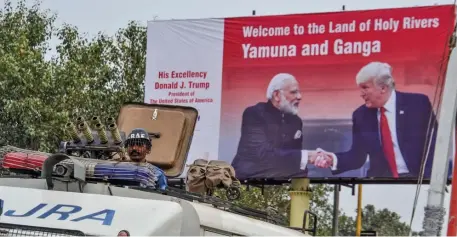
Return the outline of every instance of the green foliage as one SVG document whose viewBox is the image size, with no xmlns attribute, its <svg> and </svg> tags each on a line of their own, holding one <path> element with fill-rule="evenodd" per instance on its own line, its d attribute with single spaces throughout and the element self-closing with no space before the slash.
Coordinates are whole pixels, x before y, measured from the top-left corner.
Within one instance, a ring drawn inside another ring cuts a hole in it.
<svg viewBox="0 0 457 237">
<path fill-rule="evenodd" d="M 264 188 L 264 195 L 262 195 L 260 188 L 250 188 L 249 191 L 243 188 L 241 200 L 237 201 L 238 204 L 266 211 L 270 208 L 275 208 L 276 212 L 288 218 L 290 213 L 289 190 L 289 186 L 270 186 Z M 401 221 L 398 214 L 387 209 L 381 209 L 377 210 L 373 205 L 366 205 L 362 211 L 362 230 L 369 231 L 377 231 L 378 236 L 409 236 L 409 225 Z M 318 217 L 317 236 L 332 236 L 333 207 L 333 199 L 329 200 L 333 191 L 333 185 L 316 184 L 311 186 L 312 193 L 310 205 L 310 211 L 314 212 Z M 356 231 L 356 221 L 355 216 L 357 212 L 354 210 L 354 216 L 349 216 L 340 209 L 338 221 L 338 232 L 340 236 L 354 236 Z M 417 232 L 412 232 L 415 236 L 421 234 Z M 222 198 L 225 195 L 219 194 Z M 356 202 L 356 196 L 353 201 Z"/>
<path fill-rule="evenodd" d="M 332 236 L 332 229 L 333 207 L 333 200 L 330 200 L 330 194 L 333 193 L 334 188 L 330 185 L 319 184 L 319 185 L 311 185 L 312 195 L 310 207 L 310 210 L 318 216 L 318 222 L 317 226 L 318 230 L 317 234 L 320 236 Z"/>
<path fill-rule="evenodd" d="M 288 190 L 288 186 L 270 186 L 264 187 L 263 194 L 262 193 L 262 189 L 258 187 L 250 187 L 248 190 L 246 186 L 243 186 L 242 191 L 242 198 L 234 203 L 257 209 L 264 210 L 273 210 L 279 214 L 285 217 L 289 217 L 290 201 Z"/>
<path fill-rule="evenodd" d="M 366 205 L 362 211 L 362 225 L 364 230 L 373 230 L 377 231 L 378 235 L 383 236 L 409 236 L 409 226 L 405 223 L 400 221 L 400 216 L 396 213 L 389 210 L 385 208 L 383 209 L 376 210 L 375 206 L 371 205 Z"/>
<path fill-rule="evenodd" d="M 84 36 L 76 27 L 66 24 L 58 28 L 54 26 L 56 17 L 48 11 L 40 9 L 40 2 L 36 2 L 32 7 L 27 7 L 24 0 L 15 1 L 14 8 L 11 0 L 6 0 L 4 8 L 0 10 L 0 81 L 0 145 L 7 144 L 30 149 L 53 152 L 64 135 L 63 126 L 70 119 L 74 119 L 75 114 L 88 118 L 95 115 L 105 117 L 116 117 L 120 107 L 123 103 L 131 101 L 138 102 L 143 101 L 146 53 L 146 28 L 135 22 L 130 22 L 113 36 L 100 33 L 91 39 Z M 260 188 L 243 189 L 243 198 L 238 203 L 254 208 L 265 210 L 274 209 L 281 215 L 287 218 L 290 212 L 288 186 L 266 187 L 262 195 Z M 407 235 L 408 226 L 400 222 L 399 215 L 386 209 L 378 210 L 368 204 L 364 210 L 364 229 L 378 230 L 381 235 Z M 328 185 L 312 185 L 313 190 L 310 209 L 319 216 L 318 235 L 331 235 L 332 213 L 333 209 L 329 196 L 334 189 Z M 355 235 L 355 219 L 340 212 L 339 223 L 339 231 L 341 235 Z M 49 40 L 55 36 L 60 42 L 55 49 L 58 55 L 50 59 L 45 58 L 50 51 Z"/>
<path fill-rule="evenodd" d="M 55 151 L 58 143 L 64 136 L 63 125 L 76 114 L 88 117 L 96 115 L 106 117 L 116 117 L 121 105 L 126 102 L 138 102 L 143 100 L 146 50 L 146 28 L 134 22 L 130 22 L 125 29 L 121 29 L 113 36 L 108 36 L 100 33 L 89 41 L 76 27 L 66 24 L 59 28 L 53 27 L 57 16 L 40 9 L 40 1 L 28 9 L 24 0 L 20 0 L 14 8 L 11 1 L 6 1 L 4 8 L 0 10 L 0 38 L 3 43 L 0 47 L 0 70 L 1 74 L 0 93 L 2 97 L 0 103 L 1 112 L 0 121 L 0 145 L 8 144 L 20 147 L 50 152 Z M 52 37 L 56 37 L 61 41 L 55 48 L 58 55 L 47 61 L 45 55 L 50 52 L 49 41 Z M 99 114 L 102 107 L 104 114 Z"/>
<path fill-rule="evenodd" d="M 0 143 L 11 143 L 26 147 L 45 150 L 51 146 L 56 129 L 50 129 L 55 123 L 59 123 L 65 115 L 62 111 L 54 111 L 47 95 L 55 80 L 52 75 L 52 63 L 45 60 L 44 55 L 47 51 L 49 40 L 52 34 L 52 26 L 56 17 L 38 9 L 40 5 L 35 5 L 28 9 L 23 1 L 17 2 L 17 7 L 13 8 L 11 2 L 7 1 L 4 8 L 0 12 L 0 38 L 2 43 L 0 47 L 0 70 L 1 74 L 0 93 L 2 95 L 0 103 L 1 112 L 0 121 Z"/>
</svg>

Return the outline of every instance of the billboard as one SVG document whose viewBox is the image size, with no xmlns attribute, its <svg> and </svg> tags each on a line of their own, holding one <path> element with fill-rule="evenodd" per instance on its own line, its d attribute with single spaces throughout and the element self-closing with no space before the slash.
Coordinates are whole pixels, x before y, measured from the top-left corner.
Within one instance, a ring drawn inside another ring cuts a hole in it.
<svg viewBox="0 0 457 237">
<path fill-rule="evenodd" d="M 437 114 L 449 53 L 449 40 L 454 29 L 455 9 L 453 5 L 325 13 L 243 17 L 234 18 L 155 21 L 148 22 L 147 62 L 145 84 L 145 103 L 194 106 L 200 115 L 189 153 L 188 164 L 199 158 L 224 160 L 233 165 L 239 179 L 286 179 L 302 177 L 313 179 L 369 179 L 398 181 L 418 178 L 422 163 L 425 162 L 424 179 L 430 178 L 436 136 Z"/>
</svg>

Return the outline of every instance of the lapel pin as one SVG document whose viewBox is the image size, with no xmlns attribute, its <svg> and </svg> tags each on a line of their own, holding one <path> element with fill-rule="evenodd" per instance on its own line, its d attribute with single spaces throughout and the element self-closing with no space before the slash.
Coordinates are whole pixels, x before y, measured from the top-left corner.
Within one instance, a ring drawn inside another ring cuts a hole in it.
<svg viewBox="0 0 457 237">
<path fill-rule="evenodd" d="M 404 114 L 404 111 L 402 110 L 401 109 L 399 113 L 401 114 Z"/>
</svg>

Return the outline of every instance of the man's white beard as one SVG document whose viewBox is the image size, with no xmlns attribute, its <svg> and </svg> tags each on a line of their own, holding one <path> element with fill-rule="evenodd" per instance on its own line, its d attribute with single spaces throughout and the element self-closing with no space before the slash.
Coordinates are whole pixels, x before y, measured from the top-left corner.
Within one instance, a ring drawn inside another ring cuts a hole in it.
<svg viewBox="0 0 457 237">
<path fill-rule="evenodd" d="M 297 115 L 299 110 L 298 107 L 294 106 L 293 104 L 288 102 L 284 95 L 281 92 L 281 100 L 279 106 L 281 111 L 295 115 Z"/>
</svg>

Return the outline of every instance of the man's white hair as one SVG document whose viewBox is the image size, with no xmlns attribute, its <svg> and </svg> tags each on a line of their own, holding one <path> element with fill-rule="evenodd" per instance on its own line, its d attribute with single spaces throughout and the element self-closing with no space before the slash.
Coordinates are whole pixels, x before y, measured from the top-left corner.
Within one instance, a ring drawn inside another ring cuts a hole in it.
<svg viewBox="0 0 457 237">
<path fill-rule="evenodd" d="M 356 80 L 357 86 L 358 84 L 367 82 L 371 80 L 377 85 L 383 85 L 387 86 L 392 89 L 395 87 L 394 79 L 392 75 L 392 68 L 389 64 L 380 62 L 370 62 L 370 63 L 366 65 L 361 69 L 360 70 L 356 76 Z"/>
<path fill-rule="evenodd" d="M 268 86 L 266 94 L 267 99 L 272 99 L 274 91 L 283 89 L 284 86 L 287 81 L 291 80 L 296 81 L 296 79 L 293 75 L 286 73 L 279 73 L 272 78 Z"/>
</svg>

